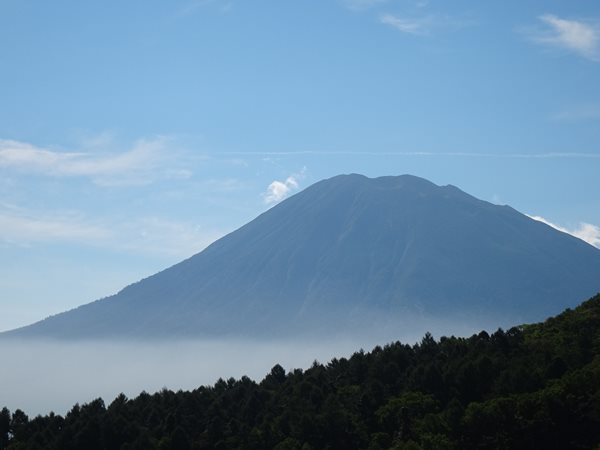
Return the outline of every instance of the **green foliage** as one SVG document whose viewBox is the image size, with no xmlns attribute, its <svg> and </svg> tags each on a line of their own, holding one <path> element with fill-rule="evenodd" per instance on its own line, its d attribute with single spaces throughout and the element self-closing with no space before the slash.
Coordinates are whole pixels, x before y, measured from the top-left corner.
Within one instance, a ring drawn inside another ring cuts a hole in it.
<svg viewBox="0 0 600 450">
<path fill-rule="evenodd" d="M 600 295 L 543 323 L 487 333 L 483 332 L 467 338 L 445 337 L 437 341 L 428 333 L 418 345 L 410 346 L 396 342 L 369 352 L 360 351 L 348 358 L 334 359 L 325 366 L 316 362 L 306 372 L 298 369 L 288 373 L 277 364 L 260 384 L 247 378 L 220 380 L 212 387 L 202 387 L 190 392 L 164 390 L 152 395 L 143 393 L 133 400 L 120 395 L 107 408 L 101 398 L 74 408 L 64 417 L 52 414 L 31 419 L 18 409 L 12 414 L 5 408 L 0 411 L 0 450 L 33 449 L 112 449 L 116 450 L 151 449 L 292 449 L 447 450 L 470 449 L 551 449 L 600 448 Z"/>
</svg>

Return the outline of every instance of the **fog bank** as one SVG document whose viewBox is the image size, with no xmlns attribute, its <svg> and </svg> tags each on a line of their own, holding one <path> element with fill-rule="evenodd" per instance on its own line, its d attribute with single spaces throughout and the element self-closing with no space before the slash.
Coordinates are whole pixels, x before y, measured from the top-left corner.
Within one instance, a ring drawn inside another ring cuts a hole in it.
<svg viewBox="0 0 600 450">
<path fill-rule="evenodd" d="M 153 393 L 165 387 L 172 390 L 191 390 L 203 385 L 211 385 L 219 378 L 239 378 L 244 375 L 256 380 L 261 380 L 275 364 L 280 364 L 287 370 L 294 368 L 308 368 L 315 359 L 324 363 L 335 357 L 348 356 L 360 348 L 374 343 L 345 340 L 326 342 L 279 342 L 275 343 L 230 340 L 226 341 L 173 341 L 161 343 L 105 342 L 90 342 L 76 343 L 32 341 L 10 341 L 0 342 L 0 356 L 2 363 L 0 374 L 0 408 L 6 406 L 12 411 L 19 408 L 31 416 L 53 412 L 64 415 L 75 403 L 85 403 L 102 396 L 107 405 L 121 392 L 131 398 L 137 396 L 142 391 Z"/>
<path fill-rule="evenodd" d="M 86 403 L 101 396 L 107 405 L 121 392 L 131 398 L 143 391 L 152 393 L 165 388 L 172 390 L 191 390 L 203 385 L 211 385 L 220 378 L 238 378 L 245 375 L 257 381 L 261 380 L 275 364 L 280 364 L 287 370 L 310 367 L 314 360 L 325 364 L 334 357 L 347 357 L 362 348 L 367 352 L 377 345 L 384 345 L 395 340 L 411 344 L 419 341 L 427 330 L 431 330 L 436 338 L 452 334 L 465 336 L 479 330 L 464 323 L 459 326 L 447 324 L 431 323 L 408 329 L 396 328 L 394 332 L 358 337 L 313 338 L 268 340 L 223 339 L 219 340 L 125 341 L 83 341 L 79 342 L 36 340 L 0 340 L 0 359 L 2 367 L 0 374 L 0 408 L 6 406 L 12 411 L 19 408 L 31 416 L 50 413 L 65 414 L 76 403 Z"/>
</svg>

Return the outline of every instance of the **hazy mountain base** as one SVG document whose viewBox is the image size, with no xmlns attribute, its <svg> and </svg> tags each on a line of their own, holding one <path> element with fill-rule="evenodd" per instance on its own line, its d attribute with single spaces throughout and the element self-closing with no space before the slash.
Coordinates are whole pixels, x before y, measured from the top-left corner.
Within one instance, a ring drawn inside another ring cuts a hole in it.
<svg viewBox="0 0 600 450">
<path fill-rule="evenodd" d="M 113 317 L 114 329 L 110 334 L 106 334 L 101 321 L 76 323 L 69 322 L 69 312 L 54 316 L 51 321 L 42 321 L 30 326 L 0 334 L 0 343 L 4 340 L 26 341 L 31 340 L 66 342 L 107 341 L 143 342 L 154 341 L 162 342 L 174 340 L 203 341 L 236 340 L 266 341 L 279 340 L 288 341 L 321 339 L 326 341 L 332 339 L 352 340 L 356 342 L 377 343 L 400 339 L 420 337 L 427 331 L 436 335 L 451 334 L 462 336 L 483 329 L 491 330 L 523 322 L 522 318 L 490 311 L 463 311 L 456 309 L 441 315 L 435 315 L 424 311 L 417 306 L 411 307 L 382 308 L 374 306 L 342 306 L 324 307 L 318 314 L 292 313 L 279 308 L 260 314 L 253 313 L 253 320 L 246 320 L 243 311 L 231 313 L 208 311 L 189 311 L 186 321 L 178 321 L 178 315 L 170 315 L 167 310 L 157 324 L 154 320 L 145 321 L 142 316 L 128 327 L 130 318 Z M 57 321 L 65 321 L 64 327 L 55 335 L 47 326 L 55 326 Z M 101 305 L 102 300 L 85 306 Z"/>
<path fill-rule="evenodd" d="M 315 363 L 306 371 L 298 370 L 288 373 L 277 364 L 259 385 L 248 378 L 220 380 L 212 387 L 202 387 L 191 392 L 162 391 L 152 396 L 143 394 L 132 400 L 120 395 L 106 408 L 101 399 L 73 409 L 64 417 L 50 415 L 30 420 L 20 409 L 11 414 L 5 408 L 0 415 L 0 448 L 19 449 L 193 449 L 345 449 L 542 449 L 600 448 L 600 295 L 543 323 L 474 335 L 469 338 L 446 338 L 436 341 L 428 334 L 414 347 L 397 343 L 375 348 L 371 353 L 357 352 L 349 358 L 334 359 L 325 366 Z"/>
</svg>

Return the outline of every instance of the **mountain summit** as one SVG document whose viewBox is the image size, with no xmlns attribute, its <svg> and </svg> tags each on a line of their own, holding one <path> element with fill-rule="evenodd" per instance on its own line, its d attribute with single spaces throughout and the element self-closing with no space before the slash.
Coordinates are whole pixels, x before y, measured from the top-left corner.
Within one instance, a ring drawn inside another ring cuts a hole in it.
<svg viewBox="0 0 600 450">
<path fill-rule="evenodd" d="M 232 335 L 257 336 L 304 332 L 329 332 L 376 329 L 387 323 L 411 323 L 415 318 L 472 321 L 474 327 L 536 321 L 574 305 L 600 291 L 600 251 L 578 239 L 532 219 L 507 206 L 500 206 L 476 199 L 453 186 L 438 186 L 424 179 L 408 175 L 373 178 L 353 174 L 333 177 L 316 183 L 279 204 L 187 260 L 129 286 L 116 294 L 8 333 L 13 336 L 38 336 L 63 338 L 201 336 Z"/>
</svg>

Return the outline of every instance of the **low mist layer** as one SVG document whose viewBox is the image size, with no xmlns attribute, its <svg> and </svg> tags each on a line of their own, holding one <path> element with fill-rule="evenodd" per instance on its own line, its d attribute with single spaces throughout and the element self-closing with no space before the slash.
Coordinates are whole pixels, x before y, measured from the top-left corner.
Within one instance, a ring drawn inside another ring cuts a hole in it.
<svg viewBox="0 0 600 450">
<path fill-rule="evenodd" d="M 166 343 L 100 342 L 73 343 L 32 341 L 9 341 L 0 343 L 0 356 L 3 362 L 0 377 L 0 407 L 7 406 L 12 412 L 19 407 L 31 416 L 51 412 L 64 414 L 76 403 L 86 403 L 100 396 L 108 403 L 123 391 L 129 398 L 138 395 L 141 391 L 154 392 L 165 387 L 172 390 L 188 390 L 213 383 L 220 378 L 239 377 L 245 375 L 258 380 L 262 379 L 275 364 L 280 364 L 287 369 L 309 367 L 315 359 L 323 363 L 335 356 L 347 355 L 370 343 L 339 340 L 332 342 L 247 342 L 233 341 L 173 341 Z"/>
<path fill-rule="evenodd" d="M 325 363 L 334 357 L 348 356 L 360 349 L 370 350 L 375 346 L 398 340 L 407 343 L 418 342 L 427 330 L 438 336 L 445 334 L 466 335 L 476 331 L 465 324 L 422 323 L 418 326 L 399 328 L 375 335 L 360 337 L 360 329 L 354 337 L 321 338 L 271 341 L 243 339 L 183 341 L 84 341 L 76 343 L 64 341 L 20 340 L 0 340 L 0 357 L 4 366 L 0 374 L 0 407 L 7 406 L 10 410 L 21 409 L 31 416 L 51 412 L 64 414 L 76 403 L 85 403 L 101 396 L 108 404 L 121 392 L 131 398 L 143 391 L 151 393 L 166 387 L 172 390 L 191 390 L 203 385 L 211 385 L 220 378 L 239 378 L 244 375 L 260 381 L 276 363 L 288 370 L 295 368 L 308 368 L 315 360 Z"/>
</svg>

